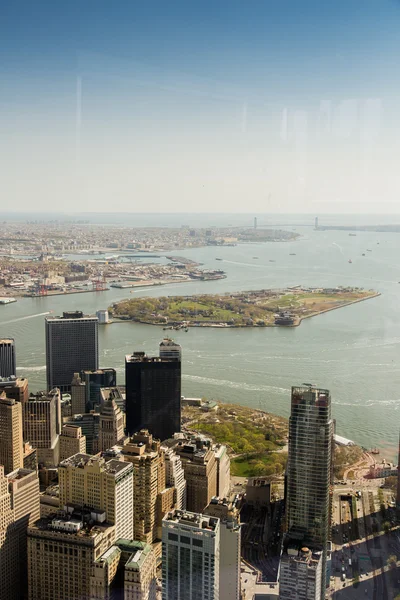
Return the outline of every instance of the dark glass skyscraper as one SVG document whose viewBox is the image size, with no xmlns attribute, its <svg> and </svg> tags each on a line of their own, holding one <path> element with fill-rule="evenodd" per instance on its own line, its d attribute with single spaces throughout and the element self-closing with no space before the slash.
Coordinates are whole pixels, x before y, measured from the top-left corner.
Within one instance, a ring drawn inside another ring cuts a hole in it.
<svg viewBox="0 0 400 600">
<path fill-rule="evenodd" d="M 165 440 L 181 430 L 181 361 L 177 358 L 148 357 L 144 352 L 136 352 L 131 355 L 127 355 L 125 363 L 126 383 L 126 430 L 128 434 L 132 434 L 144 428 L 149 430 L 155 438 Z"/>
<path fill-rule="evenodd" d="M 96 405 L 100 405 L 101 403 L 100 389 L 103 387 L 112 387 L 116 386 L 116 372 L 114 368 L 97 369 L 96 371 L 85 370 L 81 372 L 81 376 L 82 382 L 84 382 L 86 386 L 86 412 L 94 410 Z"/>
<path fill-rule="evenodd" d="M 63 392 L 69 392 L 74 373 L 79 373 L 83 370 L 98 370 L 98 318 L 93 316 L 84 316 L 81 311 L 74 312 L 64 312 L 62 317 L 46 317 L 46 356 L 47 386 L 49 390 L 57 387 Z"/>
<path fill-rule="evenodd" d="M 329 390 L 317 388 L 308 384 L 292 388 L 291 403 L 291 413 L 289 421 L 289 445 L 287 475 L 286 515 L 287 521 L 287 537 L 285 547 L 289 544 L 297 543 L 299 548 L 308 549 L 314 554 L 310 566 L 312 573 L 318 566 L 317 553 L 321 555 L 321 575 L 317 577 L 321 583 L 320 592 L 315 588 L 316 598 L 325 598 L 326 566 L 327 543 L 329 538 L 330 518 L 330 487 L 332 476 L 332 458 L 334 425 L 331 415 L 331 400 Z M 280 598 L 297 598 L 290 589 L 296 564 L 297 558 L 291 560 L 284 552 L 281 567 L 281 581 Z M 285 568 L 290 564 L 290 568 Z"/>
<path fill-rule="evenodd" d="M 15 347 L 15 343 L 14 339 L 8 338 L 0 339 L 0 377 L 8 377 L 16 375 L 16 362 Z"/>
</svg>

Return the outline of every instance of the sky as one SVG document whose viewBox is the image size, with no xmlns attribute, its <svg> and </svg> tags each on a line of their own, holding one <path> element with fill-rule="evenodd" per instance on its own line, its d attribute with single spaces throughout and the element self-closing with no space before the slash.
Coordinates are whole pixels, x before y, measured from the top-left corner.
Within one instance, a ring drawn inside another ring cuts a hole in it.
<svg viewBox="0 0 400 600">
<path fill-rule="evenodd" d="M 398 75 L 400 51 L 400 0 L 269 0 L 135 1 L 71 0 L 67 2 L 7 0 L 0 5 L 0 211 L 129 212 L 383 213 L 400 213 L 400 178 L 398 164 L 400 137 L 400 81 Z"/>
</svg>

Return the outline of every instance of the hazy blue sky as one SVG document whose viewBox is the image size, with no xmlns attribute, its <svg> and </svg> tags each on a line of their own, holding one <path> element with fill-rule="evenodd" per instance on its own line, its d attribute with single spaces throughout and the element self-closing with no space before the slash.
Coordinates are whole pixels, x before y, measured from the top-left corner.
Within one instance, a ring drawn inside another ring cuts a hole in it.
<svg viewBox="0 0 400 600">
<path fill-rule="evenodd" d="M 290 0 L 136 1 L 70 0 L 66 1 L 4 1 L 0 8 L 0 115 L 0 210 L 135 211 L 351 212 L 396 211 L 400 190 L 399 162 L 400 118 L 399 114 L 400 0 Z"/>
</svg>

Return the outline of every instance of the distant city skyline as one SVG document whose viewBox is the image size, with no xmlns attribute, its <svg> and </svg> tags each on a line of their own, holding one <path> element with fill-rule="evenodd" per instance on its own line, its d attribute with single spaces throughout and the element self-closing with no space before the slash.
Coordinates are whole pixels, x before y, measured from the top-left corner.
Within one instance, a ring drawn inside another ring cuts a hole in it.
<svg viewBox="0 0 400 600">
<path fill-rule="evenodd" d="M 5 168 L 0 190 L 5 204 L 16 210 L 48 211 L 60 206 L 73 211 L 151 212 L 214 211 L 298 212 L 395 212 L 400 189 L 396 161 L 399 148 L 400 121 L 397 109 L 400 88 L 396 79 L 400 3 L 393 1 L 355 0 L 327 5 L 313 0 L 267 3 L 256 0 L 248 4 L 229 2 L 190 4 L 177 0 L 167 6 L 122 3 L 116 8 L 100 1 L 95 10 L 75 0 L 56 7 L 44 1 L 33 7 L 28 1 L 8 8 L 2 19 L 2 97 L 0 157 Z"/>
</svg>

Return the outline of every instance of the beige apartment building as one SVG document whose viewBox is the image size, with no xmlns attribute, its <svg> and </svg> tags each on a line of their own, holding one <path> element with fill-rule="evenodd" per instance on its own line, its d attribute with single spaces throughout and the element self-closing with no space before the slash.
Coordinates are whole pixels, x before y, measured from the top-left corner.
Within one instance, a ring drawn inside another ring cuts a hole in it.
<svg viewBox="0 0 400 600">
<path fill-rule="evenodd" d="M 125 461 L 131 462 L 134 468 L 133 483 L 133 498 L 134 520 L 133 539 L 152 544 L 159 536 L 159 529 L 162 524 L 157 515 L 157 508 L 164 506 L 168 500 L 158 500 L 159 495 L 163 493 L 166 488 L 165 456 L 160 446 L 159 440 L 154 440 L 151 434 L 146 430 L 142 430 L 131 437 L 128 443 L 122 447 L 122 453 Z"/>
<path fill-rule="evenodd" d="M 39 484 L 37 472 L 23 469 L 18 469 L 7 476 L 4 475 L 4 468 L 0 465 L 0 599 L 19 600 L 24 597 L 27 578 L 26 541 L 27 527 L 39 518 Z"/>
<path fill-rule="evenodd" d="M 192 512 L 201 513 L 209 503 L 212 497 L 217 496 L 217 462 L 215 454 L 210 442 L 206 442 L 197 439 L 195 442 L 179 442 L 173 449 L 181 459 L 187 485 L 187 510 Z"/>
<path fill-rule="evenodd" d="M 113 459 L 107 462 L 103 457 L 84 454 L 77 454 L 59 463 L 59 470 L 60 507 L 71 505 L 78 507 L 86 506 L 106 513 L 107 522 L 116 526 L 116 536 L 131 539 L 133 535 L 133 466 L 127 462 Z"/>
<path fill-rule="evenodd" d="M 95 561 L 92 571 L 91 582 L 91 593 L 90 600 L 108 600 L 114 596 L 126 600 L 156 600 L 156 556 L 150 545 L 143 542 L 120 539 Z"/>
<path fill-rule="evenodd" d="M 123 443 L 125 437 L 124 428 L 124 416 L 114 399 L 110 398 L 104 402 L 100 410 L 99 446 L 99 451 L 104 451 L 112 447 L 117 444 Z"/>
<path fill-rule="evenodd" d="M 60 462 L 78 453 L 85 454 L 86 452 L 86 437 L 82 434 L 82 427 L 69 424 L 67 424 L 62 427 L 60 438 Z"/>
<path fill-rule="evenodd" d="M 35 524 L 28 528 L 28 600 L 90 600 L 91 576 L 93 564 L 115 541 L 115 527 L 104 522 L 90 525 L 88 521 L 82 520 L 82 515 L 73 514 L 60 519 L 54 515 L 50 517 L 39 519 Z M 101 520 L 105 516 L 98 513 L 97 517 Z"/>
<path fill-rule="evenodd" d="M 0 465 L 3 465 L 6 474 L 18 468 L 23 468 L 23 436 L 22 413 L 22 404 L 11 398 L 7 398 L 4 392 L 0 394 Z"/>
</svg>

